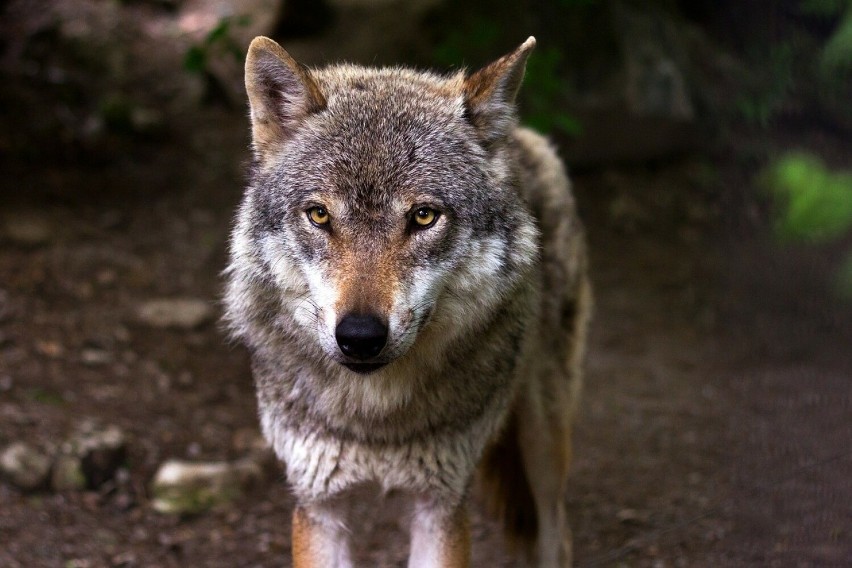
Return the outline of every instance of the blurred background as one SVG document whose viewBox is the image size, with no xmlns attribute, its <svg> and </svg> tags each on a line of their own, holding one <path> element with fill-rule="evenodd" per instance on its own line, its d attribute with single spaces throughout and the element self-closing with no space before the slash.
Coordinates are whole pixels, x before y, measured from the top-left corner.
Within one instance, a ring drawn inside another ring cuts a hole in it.
<svg viewBox="0 0 852 568">
<path fill-rule="evenodd" d="M 227 342 L 217 323 L 229 226 L 244 183 L 249 139 L 241 71 L 245 50 L 254 35 L 269 35 L 311 67 L 341 60 L 371 65 L 402 64 L 441 70 L 476 69 L 535 35 L 538 41 L 520 97 L 522 122 L 550 135 L 569 167 L 589 239 L 597 300 L 569 494 L 577 566 L 842 566 L 852 562 L 852 85 L 852 3 L 847 0 L 645 0 L 472 0 L 0 0 L 0 543 L 1 566 L 280 566 L 289 563 L 291 501 L 280 469 L 258 441 L 254 395 L 246 353 Z M 405 525 L 373 506 L 359 511 L 357 560 L 366 566 L 404 566 Z M 474 492 L 474 566 L 513 566 L 498 531 Z"/>
</svg>

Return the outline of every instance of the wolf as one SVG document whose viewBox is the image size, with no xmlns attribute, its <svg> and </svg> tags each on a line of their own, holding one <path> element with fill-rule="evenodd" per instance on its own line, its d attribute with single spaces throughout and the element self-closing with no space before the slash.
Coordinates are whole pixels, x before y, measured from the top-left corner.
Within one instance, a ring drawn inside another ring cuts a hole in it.
<svg viewBox="0 0 852 568">
<path fill-rule="evenodd" d="M 591 301 L 584 233 L 562 162 L 546 139 L 518 125 L 515 100 L 535 38 L 474 73 L 438 74 L 401 67 L 373 68 L 342 64 L 312 70 L 300 64 L 272 39 L 257 37 L 250 45 L 244 67 L 254 153 L 248 184 L 236 215 L 226 272 L 225 319 L 231 331 L 250 351 L 262 430 L 284 467 L 296 501 L 292 522 L 292 558 L 295 568 L 352 566 L 346 506 L 364 485 L 403 495 L 410 506 L 410 568 L 470 566 L 470 539 L 466 508 L 473 481 L 479 474 L 516 547 L 519 563 L 561 568 L 571 564 L 571 536 L 563 500 L 571 453 L 571 427 L 581 387 L 581 365 Z"/>
</svg>

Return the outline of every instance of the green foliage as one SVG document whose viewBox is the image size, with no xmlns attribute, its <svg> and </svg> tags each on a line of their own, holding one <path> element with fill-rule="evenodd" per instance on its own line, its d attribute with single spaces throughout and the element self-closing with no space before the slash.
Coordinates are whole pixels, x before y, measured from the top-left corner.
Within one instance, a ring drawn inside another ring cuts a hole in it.
<svg viewBox="0 0 852 568">
<path fill-rule="evenodd" d="M 765 128 L 784 107 L 795 92 L 813 90 L 819 94 L 820 99 L 836 100 L 842 108 L 849 95 L 849 80 L 852 75 L 852 0 L 800 0 L 799 5 L 801 12 L 836 23 L 834 31 L 826 41 L 818 40 L 800 31 L 798 35 L 760 51 L 753 51 L 749 58 L 749 73 L 742 94 L 735 103 L 737 114 L 751 125 Z"/>
<path fill-rule="evenodd" d="M 189 72 L 202 74 L 207 72 L 210 59 L 219 54 L 228 54 L 241 62 L 244 57 L 243 51 L 231 34 L 234 26 L 247 26 L 250 22 L 250 16 L 232 16 L 221 18 L 215 27 L 206 35 L 202 41 L 191 46 L 187 51 L 184 57 L 184 68 Z"/>
<path fill-rule="evenodd" d="M 849 4 L 849 0 L 800 0 L 800 7 L 803 13 L 826 17 L 835 16 L 842 12 Z"/>
<path fill-rule="evenodd" d="M 546 48 L 538 47 L 528 59 L 521 99 L 524 108 L 523 119 L 528 125 L 544 133 L 557 131 L 570 136 L 578 136 L 583 130 L 576 118 L 560 109 L 569 86 L 561 72 L 562 54 L 559 48 L 554 47 Z M 433 60 L 444 67 L 460 66 L 466 58 L 483 61 L 491 61 L 498 53 L 502 30 L 497 22 L 481 14 L 471 16 L 468 24 L 450 31 L 434 49 Z M 560 0 L 560 5 L 569 8 L 594 4 L 599 0 Z"/>
<path fill-rule="evenodd" d="M 824 79 L 830 82 L 837 82 L 836 74 L 847 75 L 852 69 L 852 0 L 800 0 L 800 8 L 804 13 L 825 18 L 840 18 L 837 27 L 832 35 L 825 44 L 820 56 L 819 69 Z"/>
<path fill-rule="evenodd" d="M 836 30 L 824 46 L 820 60 L 820 70 L 825 78 L 832 80 L 837 73 L 847 77 L 852 68 L 852 5 L 845 10 Z"/>
<path fill-rule="evenodd" d="M 852 228 L 852 172 L 832 172 L 816 156 L 799 153 L 786 156 L 770 166 L 764 174 L 764 183 L 780 202 L 780 214 L 777 224 L 778 234 L 784 238 L 815 242 L 826 242 L 839 238 Z"/>
<path fill-rule="evenodd" d="M 498 43 L 500 35 L 500 29 L 497 23 L 481 15 L 475 15 L 467 27 L 451 30 L 444 40 L 434 48 L 433 60 L 438 64 L 449 67 L 459 65 L 467 58 L 473 58 L 484 59 L 490 56 Z"/>
<path fill-rule="evenodd" d="M 744 93 L 736 102 L 737 111 L 750 125 L 766 128 L 771 120 L 784 105 L 794 85 L 793 57 L 794 53 L 792 45 L 788 43 L 772 46 L 767 52 L 754 55 L 752 65 L 762 71 L 755 75 L 753 83 L 747 86 Z"/>
<path fill-rule="evenodd" d="M 818 157 L 804 153 L 793 153 L 782 158 L 767 168 L 763 175 L 763 183 L 779 201 L 779 214 L 776 225 L 779 236 L 783 239 L 819 243 L 827 243 L 843 237 L 852 231 L 852 171 L 830 171 Z M 852 251 L 848 251 L 836 274 L 836 293 L 842 299 L 852 301 Z"/>
<path fill-rule="evenodd" d="M 117 94 L 109 94 L 100 103 L 100 113 L 103 118 L 106 125 L 111 131 L 127 134 L 132 133 L 133 129 L 132 120 L 132 103 L 124 96 Z"/>
<path fill-rule="evenodd" d="M 526 121 L 531 127 L 546 133 L 557 130 L 572 136 L 577 136 L 581 134 L 583 126 L 573 117 L 559 109 L 560 101 L 569 86 L 564 77 L 560 74 L 559 67 L 562 57 L 562 52 L 558 48 L 552 47 L 535 51 L 528 61 L 525 78 L 526 85 L 524 99 L 527 104 L 528 110 L 525 116 Z"/>
</svg>

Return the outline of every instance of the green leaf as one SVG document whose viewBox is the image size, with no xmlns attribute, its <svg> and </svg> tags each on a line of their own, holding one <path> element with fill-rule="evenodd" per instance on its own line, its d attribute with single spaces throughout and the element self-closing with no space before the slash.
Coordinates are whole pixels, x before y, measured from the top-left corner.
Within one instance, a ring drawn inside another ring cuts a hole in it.
<svg viewBox="0 0 852 568">
<path fill-rule="evenodd" d="M 565 133 L 565 134 L 576 137 L 582 135 L 583 131 L 583 127 L 579 120 L 572 116 L 565 114 L 559 114 L 554 117 L 554 123 L 557 128 Z"/>
<path fill-rule="evenodd" d="M 815 242 L 826 242 L 839 238 L 852 228 L 852 172 L 830 172 L 818 158 L 808 154 L 791 154 L 772 165 L 765 175 L 764 182 L 776 196 L 780 204 L 780 213 L 777 225 L 778 234 L 785 238 Z"/>
<path fill-rule="evenodd" d="M 227 51 L 238 61 L 244 61 L 245 55 L 244 51 L 240 46 L 235 43 L 231 43 L 228 47 Z"/>
<path fill-rule="evenodd" d="M 820 59 L 820 69 L 824 76 L 837 80 L 836 75 L 848 73 L 852 68 L 852 8 L 849 8 L 844 14 L 836 30 L 825 44 Z"/>
<path fill-rule="evenodd" d="M 552 131 L 553 123 L 550 116 L 544 113 L 527 113 L 524 117 L 525 124 L 536 131 L 547 134 Z"/>
<path fill-rule="evenodd" d="M 850 2 L 847 0 L 801 0 L 800 7 L 803 13 L 821 16 L 833 16 L 842 12 Z"/>
<path fill-rule="evenodd" d="M 183 63 L 185 69 L 190 72 L 195 73 L 199 73 L 203 71 L 206 65 L 207 57 L 207 50 L 201 47 L 196 45 L 190 47 L 186 52 Z"/>
<path fill-rule="evenodd" d="M 207 35 L 205 39 L 206 45 L 211 45 L 228 37 L 230 25 L 230 19 L 226 18 L 222 18 L 218 23 Z"/>
</svg>

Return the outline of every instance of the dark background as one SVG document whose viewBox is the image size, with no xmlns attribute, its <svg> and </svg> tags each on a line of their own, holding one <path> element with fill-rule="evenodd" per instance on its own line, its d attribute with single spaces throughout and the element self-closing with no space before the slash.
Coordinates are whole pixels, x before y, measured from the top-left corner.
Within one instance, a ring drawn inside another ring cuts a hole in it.
<svg viewBox="0 0 852 568">
<path fill-rule="evenodd" d="M 216 322 L 230 219 L 240 194 L 249 149 L 242 75 L 242 56 L 253 35 L 271 35 L 309 66 L 344 60 L 367 64 L 404 64 L 441 69 L 476 68 L 535 35 L 538 41 L 520 98 L 523 121 L 550 134 L 569 166 L 590 240 L 597 309 L 589 347 L 587 386 L 578 420 L 569 500 L 578 566 L 840 566 L 852 563 L 852 327 L 848 300 L 852 295 L 852 104 L 852 7 L 843 0 L 720 1 L 534 0 L 501 3 L 430 0 L 247 0 L 5 0 L 0 9 L 0 449 L 20 441 L 49 456 L 81 425 L 118 426 L 127 436 L 127 453 L 108 481 L 79 490 L 25 489 L 0 480 L 0 566 L 276 566 L 288 563 L 290 498 L 277 468 L 245 494 L 209 511 L 167 516 L 152 510 L 151 478 L 166 459 L 239 461 L 256 429 L 254 393 L 245 352 L 227 343 Z M 367 505 L 358 531 L 358 559 L 366 565 L 404 566 L 404 524 Z M 190 298 L 212 307 L 208 318 L 186 329 L 162 329 L 139 317 L 139 307 L 156 298 Z M 474 566 L 511 566 L 498 530 L 474 495 Z"/>
</svg>

